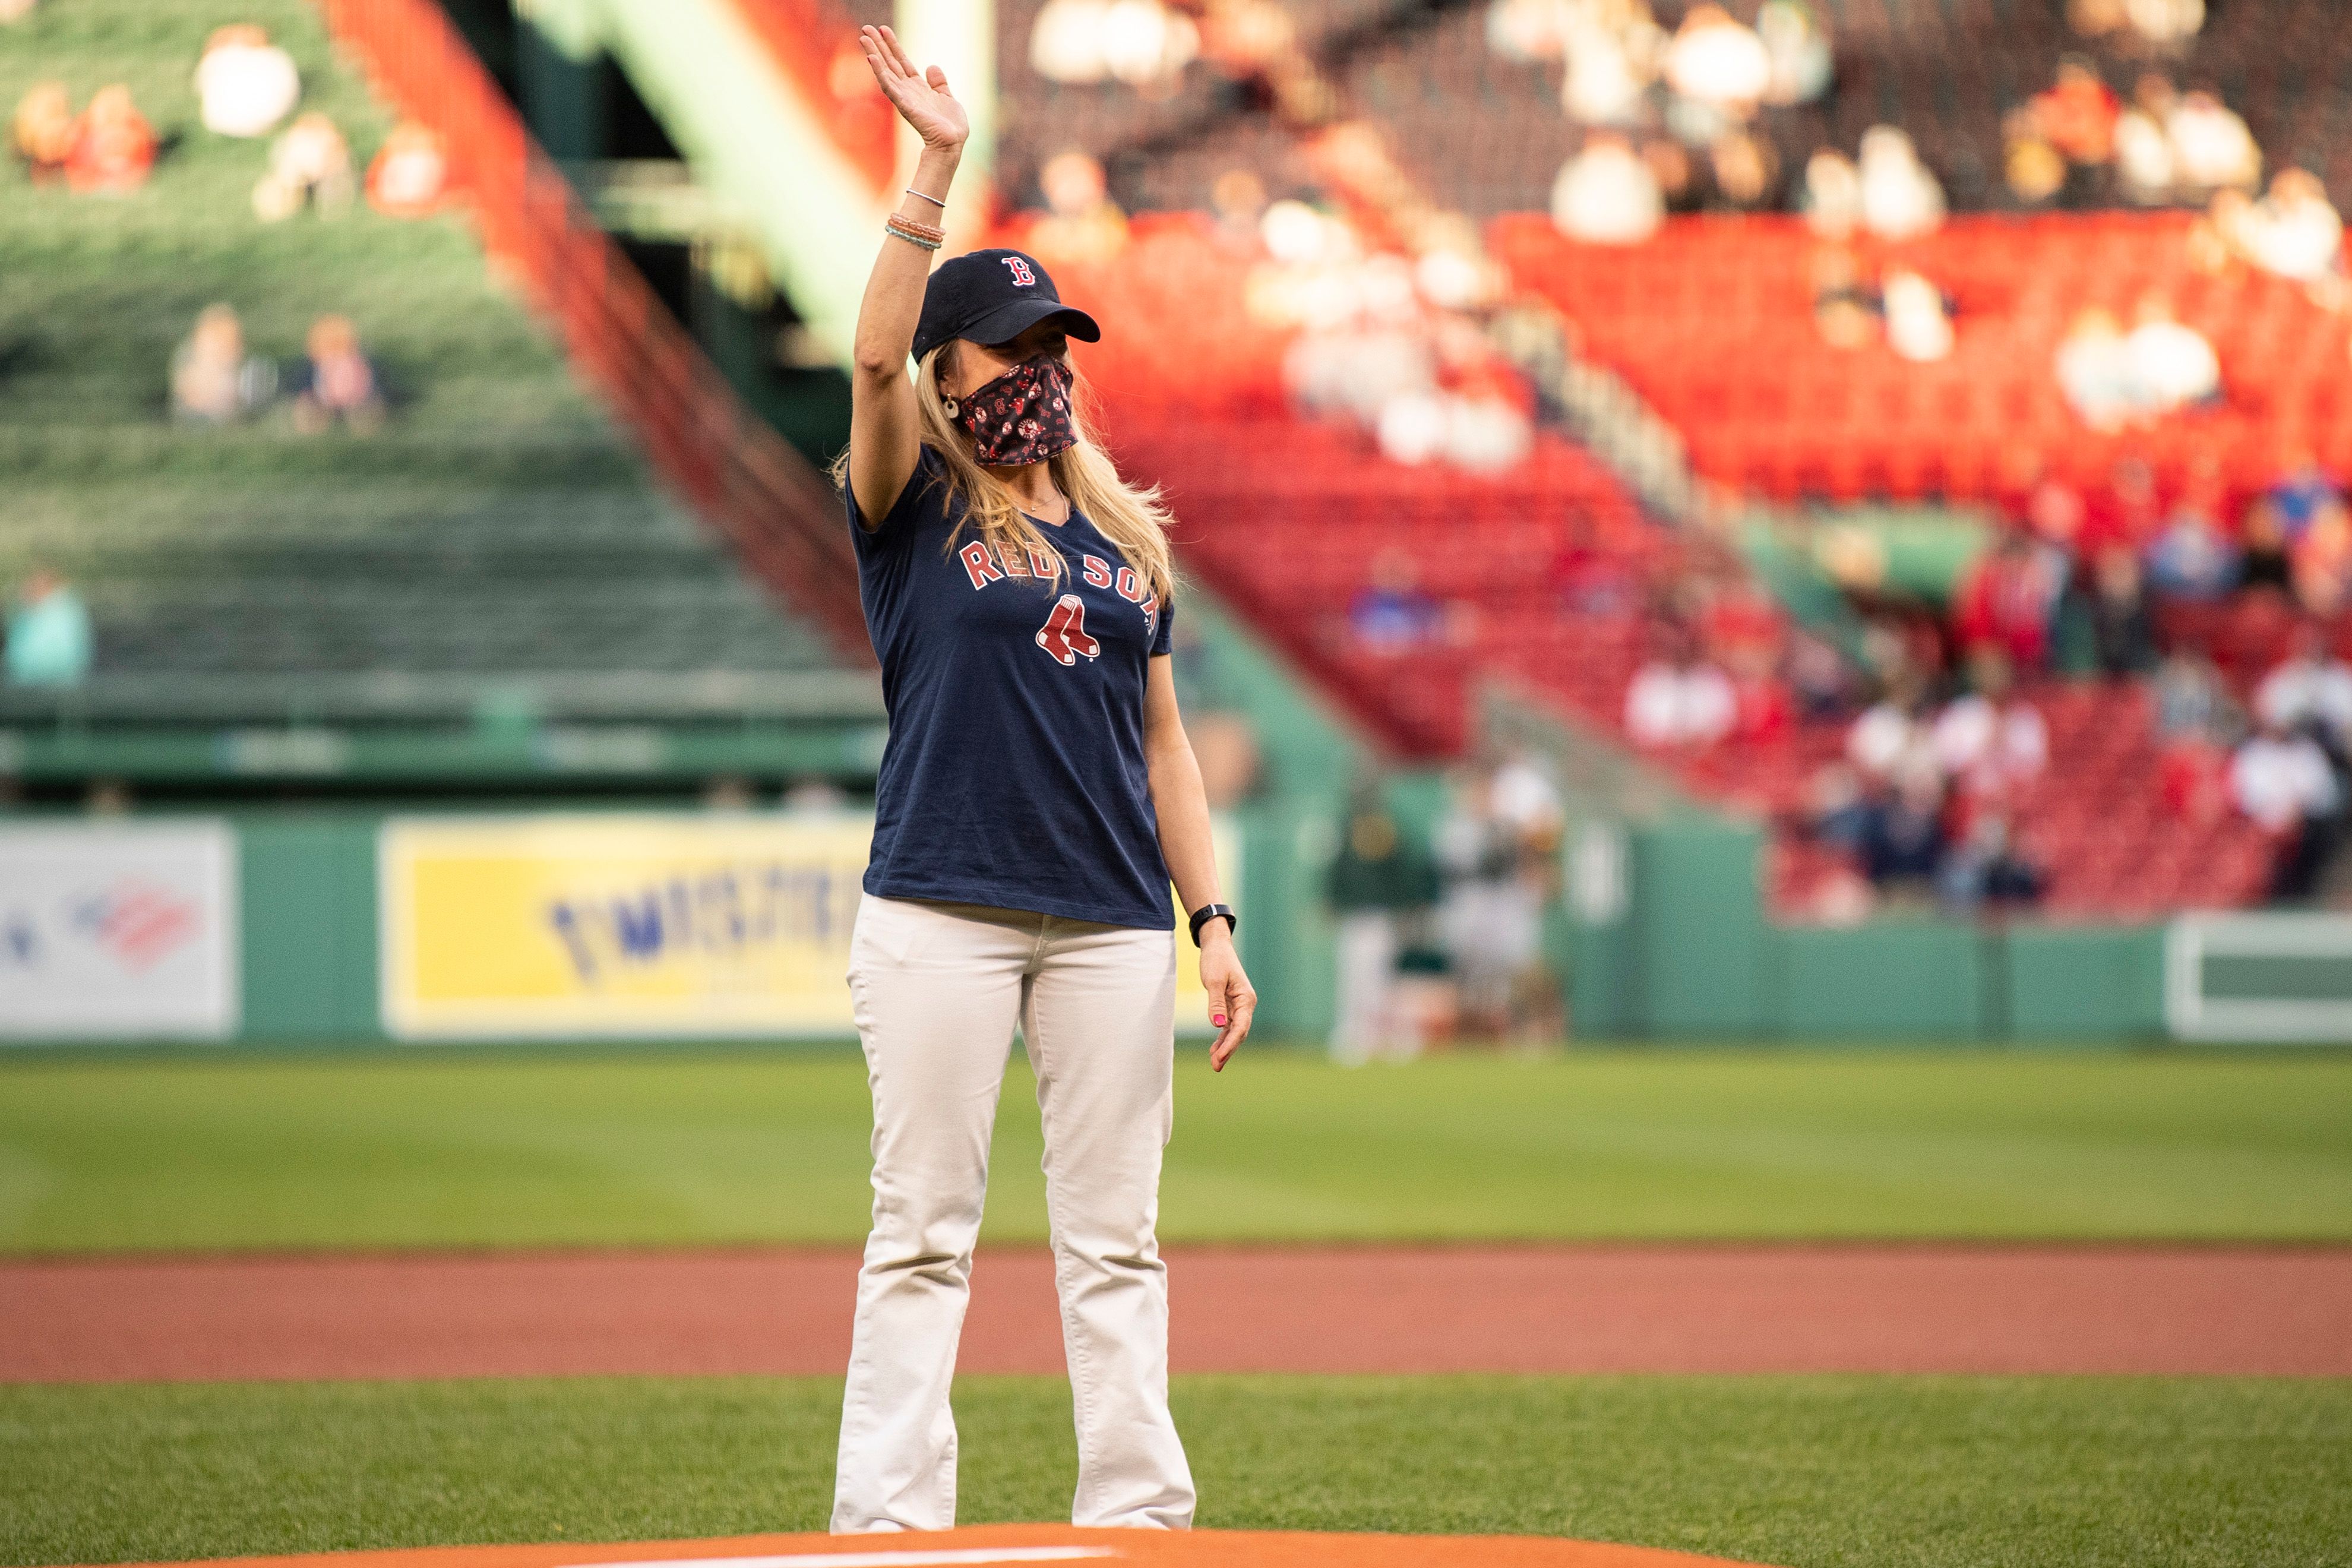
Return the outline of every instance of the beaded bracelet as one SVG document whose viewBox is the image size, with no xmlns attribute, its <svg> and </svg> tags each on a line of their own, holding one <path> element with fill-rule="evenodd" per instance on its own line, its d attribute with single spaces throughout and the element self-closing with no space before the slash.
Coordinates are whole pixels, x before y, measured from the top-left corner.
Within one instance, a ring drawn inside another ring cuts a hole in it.
<svg viewBox="0 0 2352 1568">
<path fill-rule="evenodd" d="M 886 232 L 928 250 L 935 251 L 942 247 L 945 236 L 942 229 L 893 215 L 886 220 Z"/>
</svg>

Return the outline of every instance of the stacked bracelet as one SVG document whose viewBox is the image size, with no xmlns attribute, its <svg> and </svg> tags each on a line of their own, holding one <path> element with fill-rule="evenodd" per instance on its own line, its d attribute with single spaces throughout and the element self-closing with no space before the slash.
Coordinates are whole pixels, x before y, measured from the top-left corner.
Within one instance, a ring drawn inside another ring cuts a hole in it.
<svg viewBox="0 0 2352 1568">
<path fill-rule="evenodd" d="M 938 250 L 943 243 L 946 235 L 942 228 L 893 214 L 886 221 L 886 231 L 928 250 Z"/>
</svg>

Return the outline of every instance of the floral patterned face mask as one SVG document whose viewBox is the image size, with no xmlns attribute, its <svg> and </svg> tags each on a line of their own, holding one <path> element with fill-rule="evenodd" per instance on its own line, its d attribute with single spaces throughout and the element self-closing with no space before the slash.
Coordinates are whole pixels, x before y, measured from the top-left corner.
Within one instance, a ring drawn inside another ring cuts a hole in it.
<svg viewBox="0 0 2352 1568">
<path fill-rule="evenodd" d="M 1059 356 L 1042 353 L 1017 364 L 962 399 L 947 398 L 943 406 L 950 418 L 973 438 L 976 460 L 988 467 L 1021 466 L 1044 460 L 1076 445 L 1071 400 L 1072 373 Z"/>
</svg>

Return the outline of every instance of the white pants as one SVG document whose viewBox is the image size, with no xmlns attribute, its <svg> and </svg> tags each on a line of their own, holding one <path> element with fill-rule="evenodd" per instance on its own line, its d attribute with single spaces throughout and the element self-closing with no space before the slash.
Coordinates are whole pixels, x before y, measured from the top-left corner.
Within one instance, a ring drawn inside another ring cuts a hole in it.
<svg viewBox="0 0 2352 1568">
<path fill-rule="evenodd" d="M 1390 910 L 1374 909 L 1350 911 L 1339 918 L 1336 932 L 1337 982 L 1337 1016 L 1329 1043 L 1330 1055 L 1337 1060 L 1352 1066 L 1388 1053 L 1394 1032 L 1391 999 L 1398 945 L 1397 919 Z"/>
<path fill-rule="evenodd" d="M 956 1436 L 949 1396 L 984 1195 L 991 1131 L 1016 1021 L 1026 1042 L 1043 1116 L 1048 1213 L 1076 1428 L 1079 1469 L 1072 1516 L 1076 1525 L 1189 1528 L 1195 1503 L 1192 1476 L 1167 1405 L 1167 1291 L 1155 1237 L 1159 1173 L 1172 1123 L 1174 949 L 1171 933 L 969 905 L 878 898 L 863 897 L 854 930 L 848 977 L 875 1107 L 873 1226 L 860 1273 L 831 1526 L 834 1532 L 949 1529 L 955 1521 Z"/>
</svg>

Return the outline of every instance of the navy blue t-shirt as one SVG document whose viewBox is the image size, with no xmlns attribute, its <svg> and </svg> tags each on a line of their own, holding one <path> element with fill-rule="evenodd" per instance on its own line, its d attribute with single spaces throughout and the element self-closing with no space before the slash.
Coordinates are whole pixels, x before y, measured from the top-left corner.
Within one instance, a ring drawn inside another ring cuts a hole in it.
<svg viewBox="0 0 2352 1568">
<path fill-rule="evenodd" d="M 1060 583 L 1050 585 L 1026 562 L 1002 560 L 964 521 L 938 452 L 923 446 L 917 468 L 890 511 L 871 532 L 861 526 L 854 492 L 844 491 L 870 637 L 880 661 L 889 729 L 877 782 L 877 820 L 864 889 L 878 896 L 967 902 L 1138 928 L 1171 929 L 1175 922 L 1142 746 L 1148 658 L 1170 651 L 1171 610 L 1075 505 L 1064 525 L 1038 524 L 1066 563 Z"/>
</svg>

